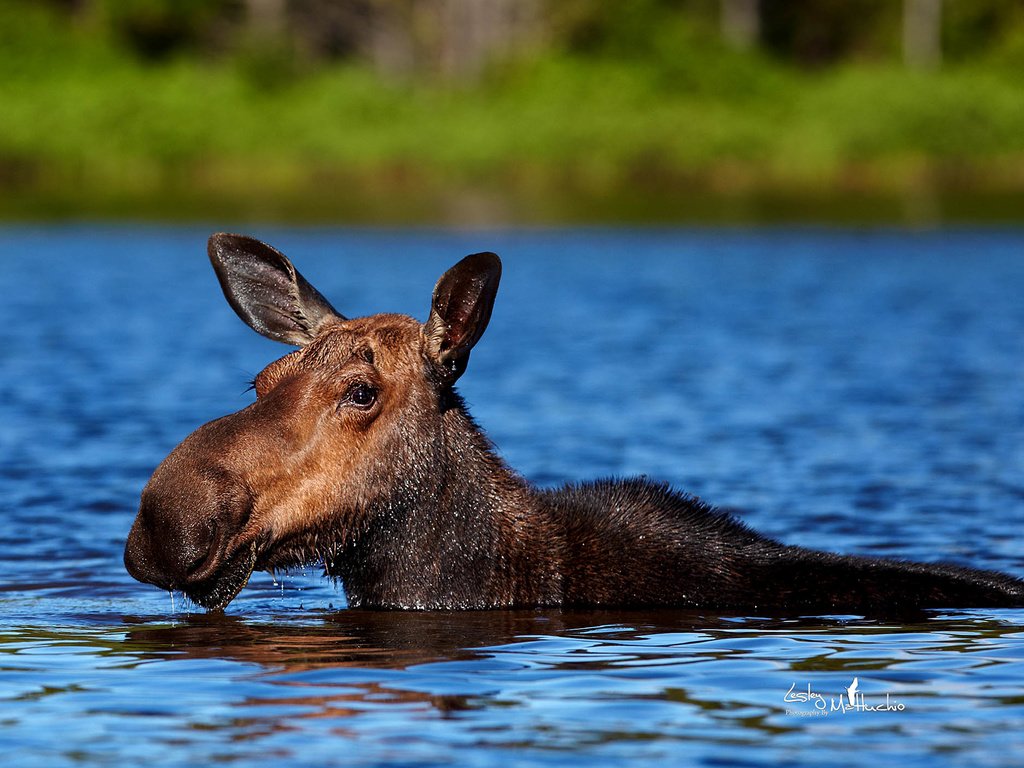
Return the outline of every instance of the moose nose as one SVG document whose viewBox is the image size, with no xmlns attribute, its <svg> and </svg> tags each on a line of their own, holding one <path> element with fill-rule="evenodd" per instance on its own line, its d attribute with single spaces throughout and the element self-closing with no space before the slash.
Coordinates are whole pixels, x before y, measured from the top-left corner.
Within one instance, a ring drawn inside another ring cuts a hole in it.
<svg viewBox="0 0 1024 768">
<path fill-rule="evenodd" d="M 184 589 L 207 579 L 216 572 L 225 559 L 227 546 L 239 529 L 246 505 L 242 500 L 238 488 L 215 473 L 198 473 L 195 477 L 178 478 L 170 486 L 163 483 L 158 471 L 143 492 L 138 514 L 129 534 L 125 549 L 124 560 L 126 569 L 136 579 L 166 589 Z"/>
</svg>

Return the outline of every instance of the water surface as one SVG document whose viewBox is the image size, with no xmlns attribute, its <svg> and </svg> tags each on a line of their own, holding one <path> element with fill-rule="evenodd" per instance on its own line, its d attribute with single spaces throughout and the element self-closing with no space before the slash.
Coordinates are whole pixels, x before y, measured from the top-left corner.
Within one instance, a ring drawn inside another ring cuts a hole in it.
<svg viewBox="0 0 1024 768">
<path fill-rule="evenodd" d="M 287 575 L 258 574 L 222 617 L 205 616 L 173 596 L 131 581 L 121 566 L 121 551 L 142 485 L 158 461 L 196 425 L 250 403 L 248 380 L 284 350 L 247 330 L 225 304 L 204 256 L 206 229 L 65 227 L 0 229 L 0 363 L 0 613 L 0 752 L 11 765 L 257 765 L 273 759 L 296 765 L 645 765 L 656 758 L 686 764 L 1013 765 L 1024 745 L 1024 610 L 943 610 L 898 623 L 867 617 L 750 617 L 688 612 L 574 612 L 380 613 L 346 610 L 343 589 L 309 570 Z M 396 310 L 424 318 L 436 276 L 466 253 L 490 248 L 502 254 L 506 270 L 492 322 L 459 388 L 508 461 L 540 485 L 612 475 L 646 474 L 700 495 L 786 542 L 843 551 L 972 564 L 1024 575 L 1020 533 L 1024 521 L 1024 231 L 909 232 L 890 231 L 546 230 L 515 232 L 264 230 L 256 232 L 291 254 L 303 272 L 347 315 Z M 840 708 L 854 677 L 870 710 Z"/>
</svg>

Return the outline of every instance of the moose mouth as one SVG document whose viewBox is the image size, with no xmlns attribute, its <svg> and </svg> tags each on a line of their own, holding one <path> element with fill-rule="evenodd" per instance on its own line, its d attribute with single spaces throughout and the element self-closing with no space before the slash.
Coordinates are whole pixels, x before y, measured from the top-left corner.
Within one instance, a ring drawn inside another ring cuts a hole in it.
<svg viewBox="0 0 1024 768">
<path fill-rule="evenodd" d="M 209 611 L 221 610 L 229 604 L 247 584 L 256 565 L 258 556 L 257 542 L 253 542 L 247 547 L 241 548 L 230 556 L 216 574 L 204 580 L 188 586 L 184 591 L 188 598 Z"/>
<path fill-rule="evenodd" d="M 258 569 L 270 572 L 324 561 L 324 555 L 310 547 L 304 535 L 278 542 L 271 542 L 264 539 L 257 539 L 238 548 L 217 567 L 216 572 L 205 579 L 188 584 L 182 591 L 190 600 L 209 611 L 222 610 L 238 595 L 248 582 L 253 572 Z"/>
</svg>

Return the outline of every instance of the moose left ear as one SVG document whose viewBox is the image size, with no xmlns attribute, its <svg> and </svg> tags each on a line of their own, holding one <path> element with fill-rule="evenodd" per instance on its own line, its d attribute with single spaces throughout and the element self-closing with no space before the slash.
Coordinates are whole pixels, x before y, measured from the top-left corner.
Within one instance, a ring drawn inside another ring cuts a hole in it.
<svg viewBox="0 0 1024 768">
<path fill-rule="evenodd" d="M 243 321 L 260 334 L 274 340 L 301 347 L 312 341 L 323 327 L 333 319 L 344 319 L 314 287 L 306 281 L 285 256 L 275 248 L 248 236 L 217 232 L 209 238 L 208 251 L 211 262 L 228 302 Z"/>
<path fill-rule="evenodd" d="M 441 369 L 449 383 L 455 382 L 464 371 L 472 348 L 478 341 L 488 325 L 501 275 L 501 261 L 495 253 L 485 252 L 467 256 L 443 275 L 434 289 L 430 316 L 424 327 L 427 354 Z"/>
</svg>

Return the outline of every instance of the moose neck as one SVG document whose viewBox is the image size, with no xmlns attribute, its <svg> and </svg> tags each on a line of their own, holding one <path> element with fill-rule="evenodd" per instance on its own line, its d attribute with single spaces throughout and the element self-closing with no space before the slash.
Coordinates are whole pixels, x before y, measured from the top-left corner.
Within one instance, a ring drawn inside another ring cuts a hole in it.
<svg viewBox="0 0 1024 768">
<path fill-rule="evenodd" d="M 548 602 L 557 595 L 557 543 L 529 485 L 505 465 L 454 394 L 441 419 L 442 427 L 428 455 L 403 456 L 398 485 L 366 518 L 375 522 L 350 540 L 330 566 L 330 573 L 341 577 L 351 606 L 356 607 L 459 609 Z"/>
</svg>

